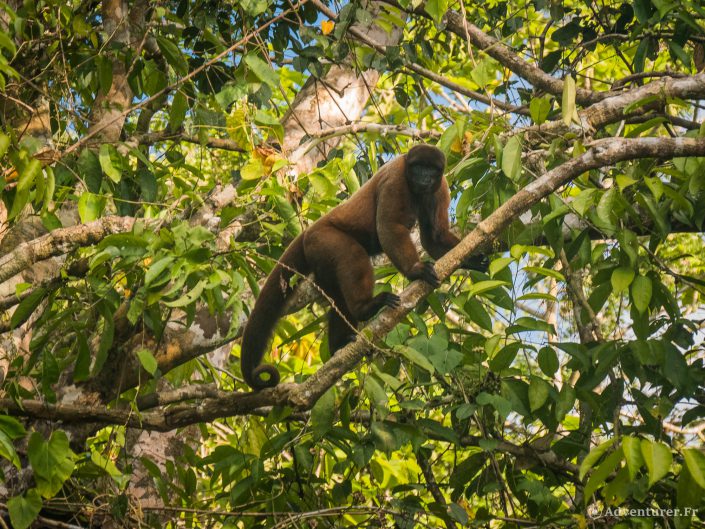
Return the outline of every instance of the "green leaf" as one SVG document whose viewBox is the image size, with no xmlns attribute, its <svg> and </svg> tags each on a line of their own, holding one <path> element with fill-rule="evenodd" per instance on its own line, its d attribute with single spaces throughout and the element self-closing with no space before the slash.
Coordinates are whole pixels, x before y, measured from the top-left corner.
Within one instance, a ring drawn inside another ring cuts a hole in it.
<svg viewBox="0 0 705 529">
<path fill-rule="evenodd" d="M 100 146 L 99 155 L 99 160 L 102 171 L 115 183 L 119 183 L 122 177 L 121 172 L 113 165 L 111 156 L 113 148 L 108 144 L 104 144 Z"/>
<path fill-rule="evenodd" d="M 694 481 L 703 489 L 705 489 L 705 454 L 703 454 L 701 450 L 693 448 L 691 449 L 683 449 L 683 457 L 686 465 Z"/>
<path fill-rule="evenodd" d="M 547 333 L 551 335 L 555 335 L 556 331 L 554 326 L 542 320 L 539 320 L 532 317 L 520 317 L 515 320 L 514 324 L 508 327 L 505 332 L 508 334 L 512 334 L 518 332 L 523 332 L 527 330 L 533 330 Z"/>
<path fill-rule="evenodd" d="M 634 305 L 639 312 L 642 313 L 648 308 L 652 295 L 652 283 L 649 278 L 638 274 L 634 279 L 631 285 L 631 292 Z"/>
<path fill-rule="evenodd" d="M 75 455 L 70 448 L 68 438 L 62 430 L 55 430 L 47 443 L 37 431 L 31 435 L 28 445 L 28 457 L 34 471 L 34 476 L 38 492 L 47 499 L 56 495 L 62 487 L 64 483 L 71 475 L 75 466 Z"/>
<path fill-rule="evenodd" d="M 436 23 L 440 23 L 442 19 L 448 8 L 448 0 L 429 0 L 423 4 L 424 9 L 432 18 Z"/>
<path fill-rule="evenodd" d="M 644 182 L 651 192 L 655 200 L 659 201 L 663 194 L 665 190 L 664 184 L 659 177 L 645 177 Z"/>
<path fill-rule="evenodd" d="M 398 344 L 393 347 L 394 351 L 399 353 L 407 359 L 419 367 L 432 374 L 435 370 L 433 365 L 420 351 L 408 346 Z"/>
<path fill-rule="evenodd" d="M 562 106 L 561 108 L 563 121 L 566 126 L 570 125 L 576 112 L 576 105 L 575 101 L 576 95 L 576 84 L 574 79 L 570 74 L 564 78 L 564 83 L 562 97 Z"/>
<path fill-rule="evenodd" d="M 47 209 L 54 195 L 55 189 L 56 184 L 54 171 L 51 167 L 47 167 L 45 171 L 46 177 L 46 185 L 42 202 L 43 202 L 42 209 L 43 214 L 47 213 Z"/>
<path fill-rule="evenodd" d="M 559 281 L 565 281 L 565 278 L 561 272 L 543 267 L 535 266 L 526 266 L 523 270 L 527 273 L 532 273 L 549 277 L 553 278 Z"/>
<path fill-rule="evenodd" d="M 692 62 L 690 56 L 682 47 L 674 41 L 672 39 L 669 43 L 669 48 L 673 57 L 677 58 L 679 60 L 688 68 L 690 68 Z"/>
<path fill-rule="evenodd" d="M 106 201 L 104 197 L 96 195 L 87 191 L 86 191 L 79 197 L 78 204 L 78 212 L 82 223 L 87 223 L 95 220 L 99 218 L 105 206 Z"/>
<path fill-rule="evenodd" d="M 538 377 L 531 377 L 529 388 L 529 397 L 530 411 L 533 412 L 541 408 L 545 403 L 549 395 L 551 387 L 546 381 Z"/>
<path fill-rule="evenodd" d="M 493 372 L 500 372 L 503 370 L 508 368 L 514 360 L 522 346 L 522 344 L 518 342 L 514 342 L 507 345 L 501 349 L 493 356 L 488 365 Z"/>
<path fill-rule="evenodd" d="M 530 103 L 530 114 L 533 121 L 538 125 L 540 125 L 545 122 L 550 112 L 551 106 L 551 95 L 538 98 L 533 98 Z"/>
<path fill-rule="evenodd" d="M 463 354 L 444 345 L 442 348 L 434 347 L 430 356 L 429 359 L 438 373 L 444 374 L 453 373 L 463 360 Z M 433 341 L 437 335 L 432 336 L 432 341 Z"/>
<path fill-rule="evenodd" d="M 467 313 L 472 321 L 484 329 L 491 332 L 493 330 L 493 326 L 491 318 L 487 311 L 481 302 L 474 298 L 470 298 L 464 305 L 464 309 Z"/>
<path fill-rule="evenodd" d="M 632 282 L 635 276 L 635 272 L 632 268 L 624 267 L 620 267 L 613 270 L 611 277 L 611 281 L 612 287 L 615 293 L 619 293 L 627 289 Z"/>
<path fill-rule="evenodd" d="M 11 142 L 10 138 L 5 134 L 0 132 L 0 158 L 2 158 L 7 152 L 10 146 Z"/>
<path fill-rule="evenodd" d="M 261 178 L 265 173 L 264 165 L 260 157 L 251 159 L 241 167 L 240 172 L 241 177 L 245 180 L 256 180 Z"/>
<path fill-rule="evenodd" d="M 538 364 L 541 370 L 546 376 L 551 377 L 555 374 L 559 367 L 559 362 L 558 357 L 554 349 L 547 346 L 540 349 L 537 358 Z"/>
<path fill-rule="evenodd" d="M 596 213 L 598 218 L 610 227 L 614 226 L 616 215 L 615 211 L 618 195 L 618 191 L 616 187 L 612 187 L 601 196 L 596 209 Z"/>
<path fill-rule="evenodd" d="M 521 151 L 522 153 L 521 141 L 517 135 L 513 135 L 509 140 L 503 149 L 501 166 L 503 171 L 507 177 L 514 181 L 518 180 L 521 175 L 522 170 Z"/>
<path fill-rule="evenodd" d="M 83 334 L 79 334 L 77 337 L 77 345 L 78 351 L 74 365 L 73 376 L 73 382 L 80 382 L 88 379 L 90 375 L 91 355 L 87 340 Z"/>
<path fill-rule="evenodd" d="M 195 302 L 199 298 L 201 294 L 208 282 L 204 278 L 195 285 L 193 289 L 184 295 L 174 301 L 164 302 L 165 305 L 174 308 L 183 307 L 190 304 Z"/>
<path fill-rule="evenodd" d="M 254 18 L 255 17 L 260 15 L 266 11 L 269 6 L 269 2 L 266 0 L 240 0 L 239 5 L 244 9 L 247 14 Z"/>
<path fill-rule="evenodd" d="M 15 44 L 5 31 L 0 31 L 0 47 L 7 49 L 11 55 L 15 55 L 17 51 Z M 7 10 L 6 6 L 4 9 Z"/>
<path fill-rule="evenodd" d="M 620 190 L 623 190 L 628 187 L 638 182 L 638 180 L 634 178 L 629 175 L 619 173 L 615 178 L 615 180 Z"/>
<path fill-rule="evenodd" d="M 638 438 L 629 436 L 622 439 L 622 448 L 625 458 L 630 476 L 633 481 L 636 477 L 638 472 L 644 463 L 644 460 L 641 451 L 641 440 Z"/>
<path fill-rule="evenodd" d="M 480 294 L 494 289 L 509 284 L 508 282 L 499 280 L 486 280 L 475 283 L 468 289 L 467 293 L 469 297 L 475 296 Z"/>
<path fill-rule="evenodd" d="M 484 406 L 488 405 L 493 407 L 501 416 L 505 418 L 513 411 L 519 411 L 524 409 L 523 403 L 518 406 L 511 398 L 517 395 L 510 395 L 510 400 L 499 395 L 489 394 L 485 392 L 482 392 L 477 395 L 476 400 L 477 404 Z"/>
<path fill-rule="evenodd" d="M 0 428 L 6 435 L 12 439 L 18 439 L 26 435 L 26 431 L 23 425 L 16 418 L 5 415 L 0 415 Z"/>
<path fill-rule="evenodd" d="M 515 261 L 515 259 L 511 257 L 500 257 L 502 258 L 493 259 L 489 266 L 489 273 L 491 277 L 492 277 L 502 270 L 506 268 L 509 264 Z"/>
<path fill-rule="evenodd" d="M 650 104 L 661 100 L 662 96 L 660 95 L 650 95 L 635 101 L 624 107 L 623 114 L 628 114 L 636 109 Z M 646 38 L 645 41 L 649 41 Z"/>
<path fill-rule="evenodd" d="M 636 1 L 632 4 L 635 15 L 638 21 L 641 25 L 645 25 L 649 21 L 653 8 L 650 0 L 634 0 Z"/>
<path fill-rule="evenodd" d="M 44 298 L 48 290 L 44 288 L 38 288 L 30 293 L 17 307 L 11 318 L 10 325 L 11 328 L 16 328 L 26 321 L 31 315 Z"/>
<path fill-rule="evenodd" d="M 179 130 L 183 124 L 188 108 L 188 100 L 185 94 L 179 90 L 174 94 L 169 111 L 169 127 L 172 132 L 175 132 Z"/>
<path fill-rule="evenodd" d="M 130 475 L 126 475 L 121 472 L 113 461 L 93 449 L 91 452 L 91 462 L 108 475 L 116 482 L 121 489 L 125 487 L 130 480 Z M 153 476 L 160 476 L 158 469 L 156 473 L 151 471 L 155 469 L 148 466 L 155 464 L 148 460 L 145 461 L 145 465 Z"/>
<path fill-rule="evenodd" d="M 13 529 L 26 529 L 35 521 L 42 507 L 42 501 L 36 489 L 30 489 L 22 496 L 16 496 L 12 498 L 7 502 L 7 506 Z"/>
<path fill-rule="evenodd" d="M 470 74 L 471 78 L 478 86 L 482 88 L 492 81 L 493 81 L 495 76 L 490 61 L 486 60 L 481 60 L 472 70 Z"/>
<path fill-rule="evenodd" d="M 149 268 L 145 274 L 144 282 L 145 286 L 149 285 L 153 282 L 172 264 L 174 260 L 174 256 L 167 256 L 157 261 L 152 263 Z"/>
<path fill-rule="evenodd" d="M 97 374 L 101 371 L 104 364 L 107 359 L 108 353 L 113 343 L 114 331 L 115 331 L 113 318 L 109 309 L 105 308 L 107 305 L 102 305 L 101 313 L 102 313 L 104 323 L 102 332 L 100 336 L 99 346 L 95 358 L 93 369 L 93 374 Z"/>
<path fill-rule="evenodd" d="M 593 494 L 601 485 L 605 484 L 606 480 L 623 458 L 623 454 L 621 450 L 615 450 L 597 467 L 590 477 L 584 489 L 584 494 L 585 504 L 591 503 Z"/>
<path fill-rule="evenodd" d="M 182 76 L 188 74 L 188 66 L 177 44 L 163 37 L 157 36 L 156 39 L 158 45 L 164 57 L 177 74 Z"/>
<path fill-rule="evenodd" d="M 676 492 L 676 500 L 678 507 L 698 507 L 702 505 L 703 490 L 694 479 L 686 466 L 681 471 L 678 477 Z M 688 523 L 680 524 L 676 521 L 675 526 L 679 529 L 689 529 L 691 520 L 688 516 L 685 520 Z"/>
<path fill-rule="evenodd" d="M 670 448 L 662 443 L 643 439 L 641 441 L 641 452 L 648 469 L 649 479 L 649 488 L 666 475 L 669 471 L 672 460 L 672 454 Z"/>
<path fill-rule="evenodd" d="M 256 55 L 254 54 L 250 54 L 245 57 L 244 61 L 253 73 L 261 80 L 273 88 L 277 88 L 279 85 L 279 74 L 273 70 L 271 66 Z"/>
<path fill-rule="evenodd" d="M 577 397 L 577 394 L 575 389 L 567 383 L 564 383 L 559 393 L 555 406 L 555 416 L 557 421 L 561 422 L 572 408 Z"/>
<path fill-rule="evenodd" d="M 573 197 L 573 199 L 570 203 L 571 207 L 580 215 L 584 215 L 594 203 L 595 195 L 597 193 L 597 189 L 592 188 L 581 190 L 578 195 Z"/>
<path fill-rule="evenodd" d="M 363 386 L 365 393 L 376 408 L 386 408 L 388 401 L 387 395 L 384 389 L 376 379 L 375 377 L 368 375 L 364 381 Z"/>
<path fill-rule="evenodd" d="M 320 439 L 328 432 L 332 429 L 336 417 L 335 396 L 335 388 L 331 387 L 320 397 L 311 410 L 311 426 L 315 437 Z"/>
<path fill-rule="evenodd" d="M 15 449 L 11 439 L 9 437 L 4 431 L 0 430 L 0 456 L 8 460 L 19 470 L 21 467 L 20 459 Z"/>
<path fill-rule="evenodd" d="M 85 183 L 88 191 L 93 193 L 97 193 L 100 191 L 103 175 L 100 162 L 95 152 L 87 148 L 82 150 L 77 162 L 78 171 Z"/>
<path fill-rule="evenodd" d="M 35 182 L 37 176 L 41 174 L 42 164 L 38 160 L 33 158 L 29 162 L 22 171 L 19 177 L 16 190 L 17 193 L 28 191 Z"/>
<path fill-rule="evenodd" d="M 381 451 L 389 453 L 400 448 L 400 442 L 396 433 L 397 433 L 391 424 L 384 422 L 374 421 L 370 427 L 370 432 L 376 448 Z"/>
<path fill-rule="evenodd" d="M 99 85 L 102 92 L 106 95 L 108 94 L 111 88 L 113 79 L 113 68 L 112 61 L 106 57 L 100 56 L 96 56 L 96 67 L 98 74 Z"/>
<path fill-rule="evenodd" d="M 156 359 L 152 353 L 147 349 L 141 349 L 136 352 L 139 361 L 142 366 L 150 375 L 154 376 L 158 369 L 158 363 Z"/>
<path fill-rule="evenodd" d="M 587 473 L 602 456 L 612 445 L 616 438 L 612 438 L 602 443 L 590 451 L 581 463 L 579 471 L 579 479 L 582 481 Z"/>
</svg>

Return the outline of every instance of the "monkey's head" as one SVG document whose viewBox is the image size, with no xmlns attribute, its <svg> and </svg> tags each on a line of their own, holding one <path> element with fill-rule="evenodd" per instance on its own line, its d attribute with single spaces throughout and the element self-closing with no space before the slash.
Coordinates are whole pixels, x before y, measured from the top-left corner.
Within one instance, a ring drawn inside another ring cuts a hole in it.
<svg viewBox="0 0 705 529">
<path fill-rule="evenodd" d="M 405 176 L 409 187 L 412 193 L 417 194 L 425 194 L 434 193 L 440 186 L 445 166 L 445 156 L 442 151 L 432 145 L 420 144 L 411 148 L 406 155 L 406 160 Z"/>
</svg>

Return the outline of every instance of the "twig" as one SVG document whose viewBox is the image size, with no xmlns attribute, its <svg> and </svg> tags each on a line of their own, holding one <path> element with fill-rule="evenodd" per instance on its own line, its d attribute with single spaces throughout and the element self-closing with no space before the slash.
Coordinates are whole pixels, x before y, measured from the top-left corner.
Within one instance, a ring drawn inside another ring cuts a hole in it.
<svg viewBox="0 0 705 529">
<path fill-rule="evenodd" d="M 426 456 L 424 448 L 421 448 L 415 452 L 415 455 L 425 479 L 427 487 L 432 496 L 436 502 L 447 510 L 447 502 L 440 489 L 434 475 L 432 467 L 427 456 Z M 451 518 L 443 518 L 447 529 L 458 529 L 456 524 Z"/>
</svg>

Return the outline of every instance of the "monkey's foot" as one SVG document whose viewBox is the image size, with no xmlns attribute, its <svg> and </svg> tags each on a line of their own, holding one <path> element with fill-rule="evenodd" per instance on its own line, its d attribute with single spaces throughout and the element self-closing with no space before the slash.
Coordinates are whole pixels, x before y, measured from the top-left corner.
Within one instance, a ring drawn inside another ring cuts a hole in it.
<svg viewBox="0 0 705 529">
<path fill-rule="evenodd" d="M 399 296 L 393 293 L 389 292 L 382 292 L 377 297 L 379 301 L 380 307 L 385 307 L 396 308 L 400 306 L 401 300 Z"/>
<path fill-rule="evenodd" d="M 414 280 L 421 279 L 428 283 L 435 289 L 440 285 L 440 281 L 435 271 L 433 263 L 428 262 L 418 261 L 411 269 L 407 276 L 408 279 Z"/>
<path fill-rule="evenodd" d="M 486 256 L 482 255 L 475 255 L 469 257 L 464 260 L 461 267 L 466 269 L 470 269 L 482 272 L 487 272 L 490 263 L 490 259 Z"/>
</svg>

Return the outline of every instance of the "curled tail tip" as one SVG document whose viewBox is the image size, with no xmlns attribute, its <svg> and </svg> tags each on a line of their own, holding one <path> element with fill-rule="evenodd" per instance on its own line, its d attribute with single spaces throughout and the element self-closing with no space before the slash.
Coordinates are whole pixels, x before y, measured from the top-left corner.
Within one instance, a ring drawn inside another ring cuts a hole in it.
<svg viewBox="0 0 705 529">
<path fill-rule="evenodd" d="M 246 383 L 255 391 L 274 387 L 280 382 L 280 376 L 276 368 L 272 365 L 266 364 L 262 364 L 254 369 L 249 376 L 245 376 Z M 264 379 L 262 375 L 268 375 Z"/>
</svg>

